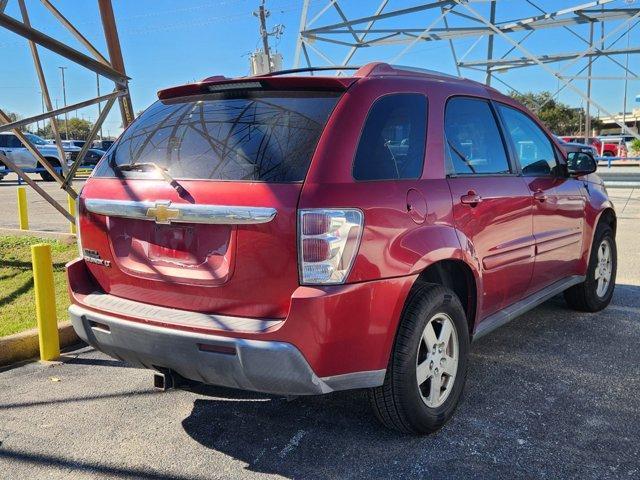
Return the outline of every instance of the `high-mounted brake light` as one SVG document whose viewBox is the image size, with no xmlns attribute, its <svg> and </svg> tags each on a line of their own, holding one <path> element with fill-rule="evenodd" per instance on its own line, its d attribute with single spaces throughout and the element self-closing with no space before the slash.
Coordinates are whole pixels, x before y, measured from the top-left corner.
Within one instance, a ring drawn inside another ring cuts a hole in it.
<svg viewBox="0 0 640 480">
<path fill-rule="evenodd" d="M 254 89 L 258 88 L 262 88 L 261 82 L 253 81 L 248 82 L 242 82 L 220 83 L 212 84 L 207 86 L 208 92 L 214 92 L 234 90 Z"/>
<path fill-rule="evenodd" d="M 300 284 L 340 284 L 345 282 L 357 253 L 363 226 L 363 214 L 360 210 L 352 209 L 308 209 L 299 211 L 298 220 L 299 241 L 298 245 L 299 253 Z"/>
</svg>

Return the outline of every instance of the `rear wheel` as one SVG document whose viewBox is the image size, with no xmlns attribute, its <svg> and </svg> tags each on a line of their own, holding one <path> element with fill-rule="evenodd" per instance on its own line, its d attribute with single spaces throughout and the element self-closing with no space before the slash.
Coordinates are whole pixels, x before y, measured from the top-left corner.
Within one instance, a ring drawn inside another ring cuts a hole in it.
<svg viewBox="0 0 640 480">
<path fill-rule="evenodd" d="M 54 177 L 47 171 L 44 171 L 40 173 L 41 178 L 45 181 L 50 182 L 54 181 Z M 51 159 L 47 159 L 52 167 L 56 168 L 60 167 L 60 164 L 58 160 Z M 45 168 L 40 164 L 38 164 L 38 168 Z"/>
<path fill-rule="evenodd" d="M 370 391 L 370 399 L 377 418 L 386 427 L 407 433 L 426 434 L 439 430 L 452 415 L 459 401 L 465 381 L 470 343 L 465 313 L 456 295 L 449 289 L 438 285 L 424 284 L 413 293 L 405 309 L 394 345 L 384 384 Z"/>
<path fill-rule="evenodd" d="M 580 311 L 595 312 L 602 310 L 610 303 L 614 291 L 617 267 L 617 253 L 614 235 L 610 226 L 605 224 L 599 224 L 596 231 L 591 251 L 588 269 L 585 281 L 566 290 L 564 296 L 568 304 L 572 308 Z"/>
</svg>

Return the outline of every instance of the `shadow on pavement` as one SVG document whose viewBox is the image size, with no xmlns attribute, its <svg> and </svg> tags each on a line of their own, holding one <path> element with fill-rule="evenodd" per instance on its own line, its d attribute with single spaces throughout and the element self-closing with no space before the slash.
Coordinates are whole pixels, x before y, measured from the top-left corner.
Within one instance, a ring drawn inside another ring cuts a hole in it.
<svg viewBox="0 0 640 480">
<path fill-rule="evenodd" d="M 66 398 L 58 398 L 52 399 L 18 403 L 6 403 L 0 404 L 0 411 L 14 409 L 18 409 L 41 406 L 45 405 L 46 406 L 58 404 L 62 404 L 112 399 L 117 398 L 131 398 L 148 395 L 158 395 L 159 393 L 153 390 L 146 391 L 130 391 L 115 393 L 85 396 L 77 396 Z"/>
<path fill-rule="evenodd" d="M 185 476 L 168 475 L 164 473 L 158 473 L 151 471 L 147 468 L 143 469 L 131 469 L 123 468 L 113 465 L 108 465 L 81 461 L 75 458 L 71 459 L 67 459 L 57 456 L 27 453 L 9 449 L 0 448 L 0 459 L 5 459 L 12 462 L 28 464 L 49 468 L 56 468 L 66 472 L 72 471 L 77 472 L 84 472 L 92 475 L 101 474 L 106 476 L 106 478 L 133 478 L 147 480 L 186 480 L 193 477 Z"/>
<path fill-rule="evenodd" d="M 385 429 L 377 423 L 370 409 L 366 391 L 339 392 L 324 396 L 300 397 L 290 402 L 284 398 L 214 387 L 191 388 L 193 392 L 210 398 L 195 398 L 191 413 L 181 422 L 185 432 L 201 445 L 246 463 L 249 471 L 283 476 L 287 478 L 424 477 L 528 478 L 546 476 L 553 478 L 597 478 L 602 473 L 618 472 L 625 475 L 633 472 L 640 436 L 636 430 L 638 399 L 633 392 L 639 387 L 636 367 L 640 354 L 629 346 L 640 338 L 640 318 L 635 306 L 640 304 L 640 286 L 618 285 L 612 308 L 596 314 L 576 312 L 569 309 L 560 295 L 473 345 L 467 385 L 458 411 L 442 431 L 426 437 L 405 436 Z M 616 387 L 608 380 L 595 393 L 593 381 L 607 376 L 613 362 L 616 366 Z M 605 346 L 600 340 L 604 327 L 609 338 Z M 618 348 L 626 342 L 629 348 Z"/>
</svg>

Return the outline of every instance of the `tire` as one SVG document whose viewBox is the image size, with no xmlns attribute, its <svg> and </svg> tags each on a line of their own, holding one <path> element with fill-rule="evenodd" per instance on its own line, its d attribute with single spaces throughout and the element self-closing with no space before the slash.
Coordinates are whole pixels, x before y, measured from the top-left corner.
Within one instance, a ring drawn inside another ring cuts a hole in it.
<svg viewBox="0 0 640 480">
<path fill-rule="evenodd" d="M 604 151 L 603 153 L 603 157 L 612 157 L 615 155 L 610 151 Z"/>
<path fill-rule="evenodd" d="M 439 430 L 454 413 L 461 396 L 466 378 L 470 341 L 466 317 L 463 307 L 453 291 L 440 285 L 424 284 L 413 291 L 403 312 L 383 385 L 370 390 L 370 400 L 377 419 L 386 427 L 410 434 L 427 434 Z M 450 339 L 444 349 L 427 348 L 425 338 L 440 342 L 445 322 L 451 329 Z M 442 386 L 432 395 L 431 383 L 439 372 Z M 448 357 L 440 365 L 442 370 L 438 369 L 438 360 L 443 354 Z M 426 380 L 419 387 L 418 380 L 419 371 L 422 378 L 427 374 Z M 451 361 L 457 355 L 455 366 Z"/>
<path fill-rule="evenodd" d="M 579 311 L 590 312 L 597 312 L 607 307 L 610 302 L 614 292 L 617 268 L 617 252 L 615 240 L 611 227 L 601 222 L 597 227 L 591 250 L 588 268 L 585 281 L 568 289 L 564 293 L 565 300 L 571 308 Z M 600 260 L 604 257 L 603 244 L 608 245 L 609 257 L 609 263 Z M 608 281 L 605 288 L 601 286 L 603 281 L 599 279 L 607 276 L 608 268 Z"/>
<path fill-rule="evenodd" d="M 43 181 L 50 182 L 54 181 L 54 177 L 47 171 L 44 171 L 40 173 L 41 178 Z M 47 159 L 51 165 L 51 166 L 55 168 L 60 167 L 60 164 L 58 160 L 48 159 Z M 45 168 L 40 164 L 38 164 L 38 168 Z"/>
</svg>

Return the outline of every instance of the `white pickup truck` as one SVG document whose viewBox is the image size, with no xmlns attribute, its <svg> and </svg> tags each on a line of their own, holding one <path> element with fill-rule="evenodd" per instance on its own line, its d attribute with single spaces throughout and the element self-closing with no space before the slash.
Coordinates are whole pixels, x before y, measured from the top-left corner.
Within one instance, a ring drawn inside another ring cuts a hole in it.
<svg viewBox="0 0 640 480">
<path fill-rule="evenodd" d="M 2 152 L 19 167 L 23 169 L 29 169 L 42 168 L 37 160 L 21 142 L 17 136 L 10 132 L 0 132 L 0 152 Z M 24 133 L 30 142 L 36 146 L 45 159 L 47 159 L 54 167 L 62 165 L 57 148 L 54 144 L 50 144 L 40 137 L 29 133 Z M 66 164 L 71 164 L 77 156 L 81 149 L 74 146 L 64 146 Z M 45 170 L 40 173 L 41 178 L 46 181 L 53 181 L 53 177 Z M 10 171 L 0 162 L 0 180 Z"/>
</svg>

